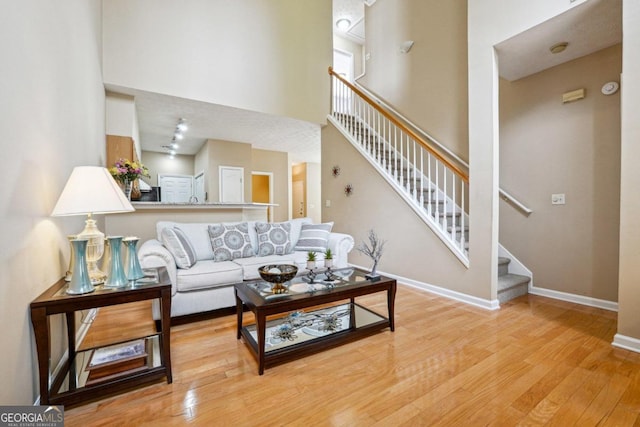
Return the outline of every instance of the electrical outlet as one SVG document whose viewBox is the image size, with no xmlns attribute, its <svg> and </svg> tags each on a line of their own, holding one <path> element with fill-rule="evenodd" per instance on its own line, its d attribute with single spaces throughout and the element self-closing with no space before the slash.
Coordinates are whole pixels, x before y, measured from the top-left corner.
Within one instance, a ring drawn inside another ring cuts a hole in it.
<svg viewBox="0 0 640 427">
<path fill-rule="evenodd" d="M 327 199 L 325 202 L 325 207 L 331 207 L 331 200 Z"/>
<path fill-rule="evenodd" d="M 565 203 L 565 194 L 563 193 L 559 194 L 553 194 L 551 195 L 551 199 L 552 205 L 564 205 Z"/>
</svg>

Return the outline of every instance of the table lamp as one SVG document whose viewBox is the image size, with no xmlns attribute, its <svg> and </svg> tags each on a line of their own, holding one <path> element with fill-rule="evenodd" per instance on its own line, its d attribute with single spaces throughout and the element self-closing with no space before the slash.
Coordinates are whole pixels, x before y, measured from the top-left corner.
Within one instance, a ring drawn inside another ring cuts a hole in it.
<svg viewBox="0 0 640 427">
<path fill-rule="evenodd" d="M 76 239 L 84 239 L 88 240 L 86 252 L 86 258 L 89 278 L 92 285 L 103 283 L 106 276 L 98 267 L 97 263 L 104 253 L 104 234 L 98 228 L 92 214 L 120 213 L 134 211 L 133 207 L 107 169 L 103 167 L 93 166 L 80 166 L 74 168 L 52 212 L 52 216 L 87 215 L 84 230 L 76 235 Z"/>
</svg>

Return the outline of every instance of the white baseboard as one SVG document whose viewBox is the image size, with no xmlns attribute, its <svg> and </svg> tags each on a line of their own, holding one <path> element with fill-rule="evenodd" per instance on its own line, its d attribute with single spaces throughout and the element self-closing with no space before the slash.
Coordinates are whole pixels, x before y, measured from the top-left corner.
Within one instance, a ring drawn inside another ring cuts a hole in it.
<svg viewBox="0 0 640 427">
<path fill-rule="evenodd" d="M 603 309 L 618 312 L 618 303 L 616 302 L 599 299 L 580 295 L 572 294 L 533 286 L 529 288 L 529 293 L 536 295 L 547 297 L 560 300 L 579 304 Z"/>
<path fill-rule="evenodd" d="M 404 277 L 381 271 L 377 271 L 381 274 L 395 279 L 403 284 L 438 295 L 443 297 L 475 306 L 481 308 L 489 310 L 496 310 L 500 308 L 498 300 L 488 300 L 444 288 Z M 351 266 L 367 270 L 367 268 L 351 264 Z"/>
<path fill-rule="evenodd" d="M 640 340 L 635 338 L 630 337 L 619 334 L 616 334 L 612 343 L 613 346 L 640 353 Z"/>
</svg>

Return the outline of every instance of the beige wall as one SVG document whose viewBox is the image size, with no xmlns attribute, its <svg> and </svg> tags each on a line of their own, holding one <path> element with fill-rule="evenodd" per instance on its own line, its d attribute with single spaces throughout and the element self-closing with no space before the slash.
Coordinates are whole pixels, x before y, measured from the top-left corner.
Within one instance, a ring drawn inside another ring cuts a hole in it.
<svg viewBox="0 0 640 427">
<path fill-rule="evenodd" d="M 606 81 L 619 81 L 622 47 L 618 45 L 513 82 L 500 81 L 500 185 L 535 211 L 527 218 L 503 201 L 500 205 L 500 242 L 534 273 L 535 286 L 617 302 L 620 162 L 620 93 L 606 97 L 599 90 Z M 586 89 L 586 99 L 562 105 L 562 93 L 579 88 Z M 552 193 L 566 193 L 566 205 L 551 205 Z"/>
<path fill-rule="evenodd" d="M 137 114 L 134 97 L 128 95 L 113 93 L 107 93 L 106 100 L 106 109 L 105 113 L 106 125 L 106 135 L 126 136 L 131 137 L 134 141 L 136 153 L 139 160 L 142 157 Z"/>
<path fill-rule="evenodd" d="M 151 186 L 158 186 L 158 174 L 171 174 L 194 175 L 204 169 L 194 169 L 195 161 L 195 156 L 187 155 L 175 155 L 173 159 L 169 158 L 168 154 L 148 151 L 143 151 L 142 156 L 142 162 L 149 170 L 150 178 L 145 179 Z"/>
<path fill-rule="evenodd" d="M 386 100 L 402 114 L 460 157 L 468 160 L 467 117 L 467 0 L 420 0 L 379 0 L 371 7 L 365 7 L 367 40 L 364 53 L 370 53 L 370 59 L 366 63 L 366 74 L 359 82 Z M 412 39 L 415 43 L 410 53 L 403 54 L 399 52 L 400 43 Z"/>
<path fill-rule="evenodd" d="M 66 235 L 79 232 L 83 227 L 84 220 L 81 216 L 52 218 L 50 214 L 73 168 L 80 165 L 103 165 L 105 161 L 105 97 L 101 73 L 101 2 L 97 0 L 71 0 L 57 3 L 30 0 L 4 3 L 0 19 L 0 56 L 2 60 L 0 64 L 0 124 L 4 133 L 0 143 L 3 153 L 11 153 L 11 161 L 5 162 L 0 190 L 0 222 L 5 243 L 0 251 L 0 322 L 3 326 L 0 342 L 2 350 L 0 401 L 3 405 L 32 405 L 39 394 L 35 347 L 29 313 L 29 303 L 51 285 L 62 277 L 68 266 L 69 248 Z M 53 317 L 53 366 L 59 361 L 63 343 L 60 334 L 64 324 L 61 317 Z M 98 215 L 99 223 L 103 228 L 103 217 Z"/>
<path fill-rule="evenodd" d="M 387 240 L 384 253 L 379 264 L 379 270 L 395 274 L 415 280 L 486 299 L 489 295 L 474 280 L 474 270 L 465 268 L 442 242 L 406 204 L 391 187 L 338 131 L 333 125 L 329 124 L 322 129 L 322 202 L 330 200 L 330 207 L 322 206 L 322 222 L 334 221 L 334 231 L 352 234 L 358 246 L 366 237 L 369 229 L 374 229 L 381 239 Z M 349 255 L 349 262 L 371 268 L 371 260 L 354 249 Z M 343 191 L 347 183 L 353 186 L 353 195 L 347 197 Z M 342 170 L 337 177 L 332 176 L 331 169 L 335 164 Z"/>
<path fill-rule="evenodd" d="M 640 3 L 636 0 L 623 0 L 623 77 L 621 87 L 622 94 L 621 167 L 620 265 L 619 274 L 619 301 L 618 334 L 636 340 L 634 344 L 636 349 L 640 349 L 640 318 L 637 311 L 640 306 L 640 228 L 637 223 L 640 216 L 640 169 L 638 165 L 640 158 L 640 81 L 638 77 L 640 73 Z"/>
<path fill-rule="evenodd" d="M 205 153 L 208 152 L 207 166 L 203 168 L 208 174 L 205 178 L 205 188 L 207 192 L 209 202 L 220 202 L 219 187 L 219 166 L 225 166 L 240 167 L 244 168 L 244 201 L 249 202 L 251 197 L 252 148 L 251 144 L 210 139 L 206 141 L 200 151 L 196 156 L 200 164 Z"/>
<path fill-rule="evenodd" d="M 273 175 L 273 202 L 279 206 L 273 207 L 273 220 L 277 222 L 281 221 L 285 221 L 289 219 L 288 201 L 290 196 L 290 186 L 288 176 L 289 157 L 287 153 L 267 150 L 256 149 L 252 149 L 252 160 L 251 171 L 262 172 L 271 172 Z M 247 201 L 251 201 L 249 192 Z"/>
<path fill-rule="evenodd" d="M 328 113 L 329 83 L 327 68 L 332 63 L 332 1 L 271 0 L 267 1 L 188 0 L 178 2 L 171 0 L 110 0 L 103 2 L 104 24 L 104 81 L 111 84 L 256 111 L 292 117 L 323 124 Z"/>
</svg>

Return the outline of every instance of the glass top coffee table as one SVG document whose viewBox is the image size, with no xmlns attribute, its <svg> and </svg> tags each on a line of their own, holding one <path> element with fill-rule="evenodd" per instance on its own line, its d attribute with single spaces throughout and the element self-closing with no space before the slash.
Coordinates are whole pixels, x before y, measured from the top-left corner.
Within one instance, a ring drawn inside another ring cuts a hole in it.
<svg viewBox="0 0 640 427">
<path fill-rule="evenodd" d="M 261 280 L 235 284 L 237 311 L 237 339 L 244 338 L 258 362 L 258 371 L 261 376 L 266 368 L 370 335 L 386 328 L 394 332 L 394 306 L 397 280 L 382 276 L 370 281 L 365 276 L 368 272 L 355 268 L 319 271 L 313 280 L 307 275 L 298 276 L 285 284 L 286 293 L 273 293 L 271 284 Z M 379 292 L 387 292 L 387 317 L 356 303 L 354 298 Z M 256 324 L 243 325 L 243 311 L 245 307 L 255 314 Z"/>
</svg>

